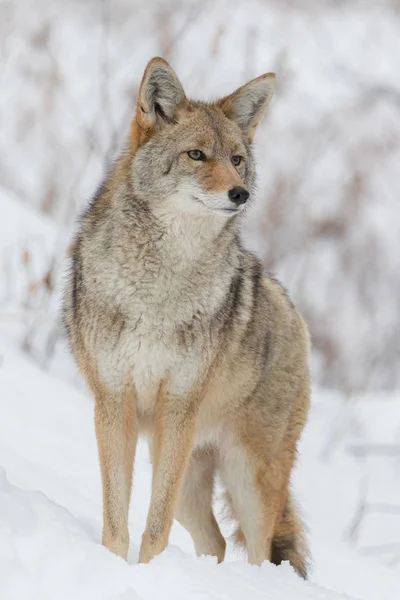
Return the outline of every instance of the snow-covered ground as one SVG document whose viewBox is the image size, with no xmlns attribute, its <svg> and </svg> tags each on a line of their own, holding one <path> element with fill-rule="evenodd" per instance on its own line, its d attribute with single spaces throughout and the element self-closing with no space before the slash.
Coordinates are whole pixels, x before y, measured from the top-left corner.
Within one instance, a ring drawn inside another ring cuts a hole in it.
<svg viewBox="0 0 400 600">
<path fill-rule="evenodd" d="M 0 353 L 0 597 L 4 600 L 85 600 L 182 599 L 249 600 L 263 598 L 274 600 L 332 600 L 349 597 L 364 600 L 395 600 L 400 597 L 400 572 L 359 554 L 358 545 L 368 546 L 368 539 L 377 541 L 374 529 L 367 516 L 361 524 L 363 541 L 357 540 L 352 546 L 346 536 L 356 515 L 360 483 L 367 477 L 379 485 L 377 502 L 388 502 L 391 496 L 399 498 L 400 486 L 393 476 L 396 465 L 385 462 L 386 470 L 366 462 L 361 470 L 349 453 L 350 448 L 366 443 L 380 443 L 379 434 L 385 424 L 386 440 L 396 433 L 395 420 L 400 424 L 399 403 L 395 398 L 380 399 L 383 407 L 380 424 L 374 420 L 373 401 L 354 402 L 350 409 L 334 394 L 316 393 L 310 420 L 301 445 L 299 464 L 294 484 L 302 503 L 308 524 L 314 567 L 310 582 L 302 582 L 287 564 L 277 567 L 266 563 L 260 567 L 249 566 L 230 544 L 226 563 L 219 565 L 210 557 L 196 558 L 190 537 L 179 524 L 174 525 L 168 549 L 148 565 L 137 565 L 140 537 L 144 526 L 150 491 L 150 467 L 145 445 L 140 446 L 135 468 L 134 489 L 130 514 L 131 547 L 127 564 L 101 546 L 101 489 L 93 422 L 93 405 L 90 398 L 64 382 L 44 372 L 20 356 L 5 351 Z M 385 530 L 380 526 L 381 543 L 390 544 L 390 536 L 396 537 L 394 517 Z"/>
</svg>

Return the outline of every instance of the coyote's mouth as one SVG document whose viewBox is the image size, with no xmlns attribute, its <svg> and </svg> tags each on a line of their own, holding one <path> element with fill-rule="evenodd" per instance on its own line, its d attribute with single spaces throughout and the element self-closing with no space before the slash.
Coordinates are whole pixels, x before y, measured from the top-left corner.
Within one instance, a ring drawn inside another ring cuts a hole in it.
<svg viewBox="0 0 400 600">
<path fill-rule="evenodd" d="M 232 216 L 241 212 L 242 212 L 242 208 L 232 207 L 211 207 L 206 204 L 202 199 L 196 196 L 192 196 L 193 199 L 200 204 L 210 213 L 216 215 L 230 215 Z"/>
</svg>

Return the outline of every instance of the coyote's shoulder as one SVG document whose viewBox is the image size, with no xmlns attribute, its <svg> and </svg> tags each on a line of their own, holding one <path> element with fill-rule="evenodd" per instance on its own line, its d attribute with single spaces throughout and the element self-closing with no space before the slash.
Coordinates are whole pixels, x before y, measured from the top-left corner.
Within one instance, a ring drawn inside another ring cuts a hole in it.
<svg viewBox="0 0 400 600">
<path fill-rule="evenodd" d="M 309 399 L 308 332 L 282 285 L 264 272 L 258 258 L 242 246 L 238 230 L 239 220 L 254 185 L 255 170 L 251 144 L 256 126 L 272 95 L 273 75 L 262 76 L 219 101 L 210 104 L 188 101 L 174 71 L 162 59 L 154 59 L 145 71 L 128 147 L 117 161 L 82 218 L 73 248 L 71 272 L 64 299 L 64 317 L 73 353 L 96 398 L 96 429 L 104 491 L 104 544 L 125 557 L 128 543 L 127 518 L 134 452 L 138 431 L 148 435 L 154 468 L 152 500 L 139 558 L 146 562 L 165 547 L 174 514 L 192 534 L 198 553 L 214 554 L 222 561 L 225 545 L 211 509 L 214 474 L 219 472 L 252 562 L 290 560 L 299 573 L 305 575 L 306 551 L 300 522 L 288 489 L 290 473 L 296 454 L 296 444 L 306 418 Z"/>
</svg>

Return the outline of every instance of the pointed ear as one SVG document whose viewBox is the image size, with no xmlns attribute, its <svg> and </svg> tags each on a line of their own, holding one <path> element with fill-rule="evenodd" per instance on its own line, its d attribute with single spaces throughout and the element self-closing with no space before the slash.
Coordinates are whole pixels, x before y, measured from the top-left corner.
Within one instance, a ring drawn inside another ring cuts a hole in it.
<svg viewBox="0 0 400 600">
<path fill-rule="evenodd" d="M 238 89 L 230 95 L 219 100 L 218 104 L 229 118 L 236 122 L 246 135 L 251 142 L 253 139 L 256 129 L 265 110 L 269 104 L 273 94 L 275 83 L 275 73 L 267 73 L 254 79 Z"/>
<path fill-rule="evenodd" d="M 146 68 L 139 91 L 136 116 L 140 129 L 147 130 L 172 122 L 177 108 L 185 99 L 185 94 L 181 84 L 175 72 L 164 59 L 157 57 L 149 62 Z"/>
</svg>

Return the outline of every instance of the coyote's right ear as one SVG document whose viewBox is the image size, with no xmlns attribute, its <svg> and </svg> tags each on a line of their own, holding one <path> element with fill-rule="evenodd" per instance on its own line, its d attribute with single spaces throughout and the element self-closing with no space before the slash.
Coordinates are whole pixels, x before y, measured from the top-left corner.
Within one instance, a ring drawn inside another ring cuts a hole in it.
<svg viewBox="0 0 400 600">
<path fill-rule="evenodd" d="M 186 97 L 182 86 L 175 72 L 164 59 L 157 57 L 148 62 L 141 84 L 138 97 L 136 116 L 132 124 L 132 143 L 137 148 L 148 136 L 151 131 L 168 123 L 172 123 L 178 106 L 185 101 Z"/>
</svg>

